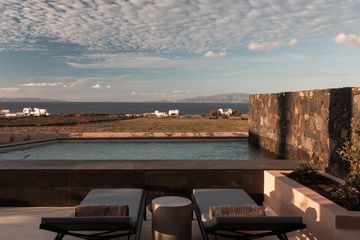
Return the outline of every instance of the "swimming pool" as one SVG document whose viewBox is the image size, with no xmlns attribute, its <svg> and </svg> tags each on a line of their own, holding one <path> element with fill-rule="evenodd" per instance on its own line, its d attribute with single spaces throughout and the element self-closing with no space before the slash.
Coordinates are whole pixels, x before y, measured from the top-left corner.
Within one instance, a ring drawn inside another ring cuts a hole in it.
<svg viewBox="0 0 360 240">
<path fill-rule="evenodd" d="M 267 152 L 251 147 L 246 139 L 149 139 L 131 140 L 127 139 L 125 140 L 64 140 L 48 141 L 41 143 L 26 144 L 14 147 L 4 147 L 0 149 L 0 160 L 259 160 L 276 159 L 276 156 Z"/>
</svg>

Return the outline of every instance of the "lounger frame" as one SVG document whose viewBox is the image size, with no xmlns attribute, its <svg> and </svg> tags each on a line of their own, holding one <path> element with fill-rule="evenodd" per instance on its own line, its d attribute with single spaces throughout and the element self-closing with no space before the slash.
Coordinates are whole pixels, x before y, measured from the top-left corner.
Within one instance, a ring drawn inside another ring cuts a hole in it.
<svg viewBox="0 0 360 240">
<path fill-rule="evenodd" d="M 298 230 L 305 229 L 306 225 L 302 223 L 294 224 L 286 224 L 287 226 L 282 225 L 281 223 L 288 219 L 297 219 L 293 217 L 282 217 L 274 216 L 256 217 L 258 222 L 265 222 L 261 226 L 257 225 L 257 226 L 252 225 L 251 217 L 219 217 L 213 220 L 212 226 L 208 227 L 205 226 L 201 216 L 201 212 L 199 207 L 193 194 L 192 198 L 194 209 L 203 239 L 205 240 L 209 240 L 209 236 L 214 236 L 216 240 L 218 236 L 223 237 L 228 239 L 239 240 L 249 240 L 256 239 L 268 236 L 277 236 L 281 240 L 288 240 L 287 233 Z M 268 221 L 273 219 L 277 220 L 278 224 L 270 223 Z M 255 232 L 248 232 L 250 231 L 257 231 Z"/>
<path fill-rule="evenodd" d="M 146 201 L 145 192 L 143 192 L 138 214 L 135 228 L 132 226 L 130 217 L 74 217 L 42 218 L 46 220 L 52 219 L 55 223 L 48 222 L 40 224 L 40 229 L 51 231 L 57 233 L 55 240 L 62 240 L 66 235 L 89 240 L 99 240 L 112 239 L 124 236 L 128 236 L 128 240 L 133 234 L 135 240 L 139 240 L 140 238 L 142 225 L 145 215 L 145 209 Z"/>
</svg>

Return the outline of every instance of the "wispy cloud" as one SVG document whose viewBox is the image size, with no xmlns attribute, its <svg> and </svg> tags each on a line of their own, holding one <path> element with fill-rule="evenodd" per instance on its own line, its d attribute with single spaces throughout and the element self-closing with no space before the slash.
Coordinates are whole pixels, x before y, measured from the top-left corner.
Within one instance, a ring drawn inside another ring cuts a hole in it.
<svg viewBox="0 0 360 240">
<path fill-rule="evenodd" d="M 104 85 L 98 83 L 94 85 L 90 88 L 97 89 L 105 89 L 103 88 L 110 89 L 112 86 L 110 84 Z"/>
<path fill-rule="evenodd" d="M 76 59 L 70 59 L 65 63 L 72 67 L 82 69 L 144 69 L 148 70 L 169 69 L 197 69 L 205 67 L 209 67 L 209 65 L 217 65 L 214 62 L 209 60 L 208 58 L 218 57 L 220 56 L 224 56 L 227 54 L 224 52 L 213 52 L 205 58 L 191 58 L 169 57 L 157 57 L 140 54 L 125 53 L 107 54 L 90 54 L 84 55 Z"/>
<path fill-rule="evenodd" d="M 177 66 L 182 65 L 183 61 L 179 59 L 175 59 L 162 57 L 157 57 L 147 56 L 136 54 L 130 54 L 120 53 L 118 54 L 90 54 L 82 56 L 79 61 L 75 62 L 69 61 L 65 63 L 75 68 L 88 69 L 93 69 L 122 68 L 132 69 L 136 68 L 161 68 L 171 66 Z"/>
<path fill-rule="evenodd" d="M 289 47 L 290 46 L 294 46 L 298 44 L 299 42 L 297 39 L 293 38 L 294 39 L 290 39 L 288 42 Z"/>
<path fill-rule="evenodd" d="M 30 83 L 26 83 L 20 84 L 17 86 L 22 87 L 67 87 L 67 85 L 62 82 L 58 82 L 50 83 L 46 82 L 36 83 L 32 82 Z"/>
<path fill-rule="evenodd" d="M 205 53 L 204 56 L 206 58 L 212 58 L 219 57 L 223 57 L 227 56 L 227 53 L 224 51 L 217 52 L 215 51 L 209 51 Z"/>
<path fill-rule="evenodd" d="M 269 42 L 259 43 L 255 42 L 251 43 L 248 45 L 248 49 L 252 51 L 270 51 L 274 49 L 278 48 L 282 46 L 282 43 L 277 41 L 273 41 L 275 42 Z"/>
<path fill-rule="evenodd" d="M 360 45 L 360 36 L 358 36 L 354 34 L 347 34 L 341 33 L 337 35 L 334 40 L 336 43 L 341 44 L 352 46 L 356 46 L 359 47 Z"/>
<path fill-rule="evenodd" d="M 111 1 L 88 1 L 76 0 L 59 2 L 39 0 L 20 0 L 8 1 L 2 0 L 0 4 L 0 45 L 2 49 L 36 49 L 44 39 L 59 44 L 69 43 L 92 50 L 116 50 L 122 52 L 188 52 L 195 53 L 202 49 L 229 49 L 247 46 L 258 41 L 275 43 L 288 36 L 296 38 L 331 37 L 337 32 L 348 31 L 358 28 L 360 22 L 357 1 L 343 1 L 331 0 L 325 1 L 319 0 L 283 1 L 276 0 L 226 1 L 197 0 L 191 1 L 141 1 L 135 0 L 125 1 L 121 0 Z M 252 47 L 256 49 L 264 49 L 275 48 L 277 44 L 264 47 Z M 201 56 L 206 52 L 201 50 Z"/>
<path fill-rule="evenodd" d="M 248 45 L 248 49 L 252 51 L 270 51 L 274 49 L 279 48 L 285 45 L 292 46 L 293 46 L 297 45 L 299 41 L 297 39 L 293 38 L 288 41 L 281 41 L 263 42 L 253 42 Z"/>
<path fill-rule="evenodd" d="M 173 93 L 178 94 L 179 93 L 183 93 L 183 90 L 179 89 L 181 90 L 175 89 L 177 90 L 173 90 Z"/>
<path fill-rule="evenodd" d="M 15 87 L 2 87 L 1 89 L 0 87 L 0 91 L 7 92 L 15 92 L 19 90 L 19 88 Z"/>
</svg>

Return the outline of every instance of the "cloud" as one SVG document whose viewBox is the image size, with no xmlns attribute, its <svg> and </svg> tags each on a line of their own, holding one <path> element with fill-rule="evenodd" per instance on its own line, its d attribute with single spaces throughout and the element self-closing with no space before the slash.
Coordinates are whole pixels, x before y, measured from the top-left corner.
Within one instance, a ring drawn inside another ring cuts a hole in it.
<svg viewBox="0 0 360 240">
<path fill-rule="evenodd" d="M 143 96 L 157 96 L 164 97 L 168 96 L 168 94 L 164 92 L 138 92 L 140 93 L 136 93 L 136 95 Z"/>
<path fill-rule="evenodd" d="M 87 85 L 92 82 L 101 80 L 101 78 L 95 77 L 81 77 L 83 78 L 78 78 L 69 82 L 66 84 L 67 86 L 72 88 L 76 87 L 80 87 L 86 85 Z"/>
<path fill-rule="evenodd" d="M 15 92 L 19 90 L 19 88 L 15 87 L 2 87 L 1 89 L 0 87 L 0 91 L 9 92 Z"/>
<path fill-rule="evenodd" d="M 209 64 L 215 64 L 204 60 L 200 62 L 196 59 L 167 57 L 157 57 L 140 54 L 126 53 L 117 53 L 115 54 L 88 54 L 81 57 L 77 59 L 70 59 L 65 63 L 72 67 L 82 69 L 145 69 L 149 70 L 153 69 L 198 69 L 205 66 L 209 66 Z"/>
<path fill-rule="evenodd" d="M 173 90 L 174 95 L 175 94 L 182 93 L 185 91 L 181 90 Z"/>
<path fill-rule="evenodd" d="M 8 49 L 17 50 L 35 49 L 67 44 L 96 51 L 139 52 L 165 53 L 174 52 L 196 53 L 201 49 L 237 49 L 255 42 L 276 42 L 289 36 L 296 38 L 332 38 L 335 32 L 351 32 L 360 25 L 360 18 L 356 1 L 345 1 L 329 0 L 325 1 L 321 0 L 281 1 L 277 0 L 225 1 L 198 0 L 190 1 L 181 0 L 157 1 L 124 0 L 102 1 L 89 1 L 75 0 L 69 1 L 19 0 L 7 1 L 1 0 L 0 5 L 0 45 L 2 50 Z M 256 49 L 262 48 L 269 49 L 277 46 L 259 47 L 255 46 Z"/>
<path fill-rule="evenodd" d="M 180 60 L 167 58 L 163 57 L 156 57 L 133 54 L 118 53 L 120 54 L 91 54 L 82 56 L 81 61 L 73 62 L 69 61 L 65 63 L 76 68 L 87 69 L 91 69 L 95 68 L 99 69 L 110 68 L 127 68 L 131 69 L 136 68 L 160 68 L 168 66 L 172 62 L 181 62 Z"/>
<path fill-rule="evenodd" d="M 110 89 L 112 86 L 110 84 L 106 85 L 102 85 L 98 83 L 94 85 L 90 88 L 97 89 L 101 89 L 105 88 Z"/>
<path fill-rule="evenodd" d="M 293 38 L 294 39 L 290 39 L 288 42 L 289 47 L 290 46 L 294 46 L 298 44 L 299 41 L 297 39 Z"/>
<path fill-rule="evenodd" d="M 341 33 L 337 35 L 334 40 L 336 43 L 341 44 L 352 46 L 360 46 L 360 36 L 359 36 L 352 34 L 347 34 Z"/>
<path fill-rule="evenodd" d="M 67 85 L 62 82 L 58 82 L 50 83 L 46 82 L 38 83 L 30 82 L 32 83 L 26 83 L 20 84 L 17 86 L 22 87 L 67 87 Z"/>
<path fill-rule="evenodd" d="M 206 58 L 211 58 L 220 57 L 224 57 L 228 54 L 227 53 L 223 51 L 217 52 L 213 51 L 209 51 L 205 53 L 204 56 Z"/>
<path fill-rule="evenodd" d="M 248 47 L 249 50 L 254 51 L 270 51 L 274 49 L 278 48 L 282 46 L 282 43 L 280 42 L 274 41 L 276 42 L 270 42 L 258 43 L 254 42 L 249 44 Z"/>
<path fill-rule="evenodd" d="M 294 46 L 298 44 L 298 40 L 294 38 L 293 38 L 288 41 L 282 41 L 264 42 L 253 42 L 249 44 L 247 48 L 252 51 L 271 51 L 271 50 L 279 48 L 285 45 L 292 46 Z"/>
</svg>

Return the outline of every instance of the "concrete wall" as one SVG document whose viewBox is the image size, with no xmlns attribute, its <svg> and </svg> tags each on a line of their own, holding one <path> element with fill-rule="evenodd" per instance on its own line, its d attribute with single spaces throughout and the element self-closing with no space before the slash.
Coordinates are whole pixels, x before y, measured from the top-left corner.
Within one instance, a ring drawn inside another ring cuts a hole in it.
<svg viewBox="0 0 360 240">
<path fill-rule="evenodd" d="M 296 239 L 341 240 L 358 240 L 360 235 L 360 211 L 349 211 L 317 193 L 293 180 L 284 175 L 291 171 L 264 171 L 264 204 L 271 212 L 281 216 L 295 216 L 302 217 L 307 229 L 296 233 Z"/>
<path fill-rule="evenodd" d="M 352 133 L 352 126 L 356 121 L 360 121 L 360 88 L 342 88 L 334 89 L 316 90 L 270 94 L 258 94 L 250 96 L 249 119 L 249 141 L 253 144 L 261 147 L 275 153 L 282 158 L 288 158 L 309 161 L 319 165 L 324 168 L 328 166 L 328 171 L 338 176 L 343 176 L 346 171 L 346 165 L 340 161 L 335 153 L 336 148 L 342 145 L 345 139 L 351 137 Z"/>
<path fill-rule="evenodd" d="M 133 160 L 105 161 L 89 160 L 75 161 L 67 160 L 63 161 L 59 160 L 30 161 L 22 160 L 0 160 L 0 206 L 72 206 L 78 204 L 91 189 L 96 188 L 144 188 L 147 192 L 148 203 L 157 196 L 166 195 L 177 195 L 189 197 L 193 188 L 241 188 L 245 190 L 260 204 L 263 200 L 263 169 L 293 169 L 298 163 L 293 161 L 271 160 L 258 161 L 254 160 L 225 161 L 221 160 L 183 160 L 173 160 L 169 161 L 163 160 Z"/>
<path fill-rule="evenodd" d="M 97 170 L 17 170 L 0 170 L 0 191 L 1 195 L 0 200 L 0 206 L 73 206 L 79 203 L 90 190 L 94 188 L 143 188 L 147 191 L 148 201 L 156 197 L 163 195 L 177 195 L 184 196 L 189 198 L 193 188 L 241 188 L 245 189 L 258 201 L 262 202 L 263 178 L 263 171 L 257 170 L 124 170 L 105 170 L 101 171 Z"/>
</svg>

